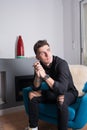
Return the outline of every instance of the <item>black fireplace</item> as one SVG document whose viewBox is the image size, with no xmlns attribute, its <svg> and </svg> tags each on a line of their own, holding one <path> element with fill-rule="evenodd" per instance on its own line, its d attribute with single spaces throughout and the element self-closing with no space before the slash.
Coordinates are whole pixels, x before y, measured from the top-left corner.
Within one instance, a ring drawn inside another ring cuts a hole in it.
<svg viewBox="0 0 87 130">
<path fill-rule="evenodd" d="M 15 76 L 15 89 L 16 101 L 23 101 L 22 89 L 29 86 L 33 84 L 33 80 L 34 76 L 32 75 L 27 75 L 25 76 Z"/>
</svg>

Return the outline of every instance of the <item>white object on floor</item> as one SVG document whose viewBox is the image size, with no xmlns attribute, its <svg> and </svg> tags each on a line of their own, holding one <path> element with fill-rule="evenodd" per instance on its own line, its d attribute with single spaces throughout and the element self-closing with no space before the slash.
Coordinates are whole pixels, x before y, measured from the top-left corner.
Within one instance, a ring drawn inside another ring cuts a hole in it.
<svg viewBox="0 0 87 130">
<path fill-rule="evenodd" d="M 29 128 L 29 130 L 38 130 L 38 127 L 34 128 Z"/>
<path fill-rule="evenodd" d="M 38 130 L 38 127 L 34 128 L 27 127 L 23 130 Z"/>
</svg>

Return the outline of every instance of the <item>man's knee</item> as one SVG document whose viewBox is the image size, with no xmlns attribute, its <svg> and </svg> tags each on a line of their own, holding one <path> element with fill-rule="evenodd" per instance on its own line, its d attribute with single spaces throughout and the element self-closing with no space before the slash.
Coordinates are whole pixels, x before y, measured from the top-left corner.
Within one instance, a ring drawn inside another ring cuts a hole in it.
<svg viewBox="0 0 87 130">
<path fill-rule="evenodd" d="M 29 92 L 29 94 L 28 95 L 30 100 L 34 98 L 34 96 L 35 96 L 33 92 Z"/>
<path fill-rule="evenodd" d="M 63 105 L 64 101 L 64 95 L 61 95 L 57 97 L 57 101 L 59 105 Z"/>
<path fill-rule="evenodd" d="M 67 112 L 68 108 L 67 104 L 66 104 L 64 95 L 60 95 L 57 99 L 58 110 L 62 112 Z"/>
<path fill-rule="evenodd" d="M 41 95 L 41 91 L 33 91 L 29 92 L 29 98 L 30 100 L 35 97 L 40 97 Z"/>
</svg>

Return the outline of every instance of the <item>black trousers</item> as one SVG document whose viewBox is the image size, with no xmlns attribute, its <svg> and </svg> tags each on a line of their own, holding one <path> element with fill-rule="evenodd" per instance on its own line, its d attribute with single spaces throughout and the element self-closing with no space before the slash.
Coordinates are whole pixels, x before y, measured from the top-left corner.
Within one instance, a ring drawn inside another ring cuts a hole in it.
<svg viewBox="0 0 87 130">
<path fill-rule="evenodd" d="M 57 101 L 58 95 L 53 93 L 53 92 L 48 90 L 43 92 L 42 91 L 42 96 L 38 97 L 36 97 L 32 98 L 29 102 L 29 124 L 31 128 L 34 128 L 38 126 L 38 122 L 39 118 L 38 120 L 39 110 L 39 103 L 47 103 L 56 104 L 58 109 L 58 117 L 57 115 L 58 119 L 58 130 L 67 130 L 68 128 L 68 106 L 75 102 L 76 98 L 71 92 L 65 93 L 64 97 L 64 101 L 63 104 L 61 104 Z"/>
</svg>

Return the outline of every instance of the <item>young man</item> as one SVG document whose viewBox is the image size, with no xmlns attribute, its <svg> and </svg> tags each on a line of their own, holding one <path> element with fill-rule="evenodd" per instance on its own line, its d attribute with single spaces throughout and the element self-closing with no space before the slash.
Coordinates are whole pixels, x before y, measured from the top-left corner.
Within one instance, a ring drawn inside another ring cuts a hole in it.
<svg viewBox="0 0 87 130">
<path fill-rule="evenodd" d="M 48 44 L 46 40 L 39 40 L 34 46 L 34 51 L 38 60 L 38 61 L 34 63 L 35 76 L 34 81 L 33 88 L 34 90 L 29 93 L 29 100 L 30 98 L 29 107 L 29 130 L 38 130 L 38 110 L 39 112 L 38 108 L 38 104 L 42 102 L 45 103 L 54 103 L 57 105 L 58 111 L 58 130 L 68 130 L 68 125 L 67 127 L 68 121 L 68 106 L 75 102 L 76 99 L 78 95 L 78 93 L 73 83 L 72 77 L 70 72 L 69 69 L 68 65 L 66 61 L 56 56 L 52 55 L 49 44 Z M 48 84 L 49 88 L 49 90 L 43 91 L 40 90 L 40 86 L 42 81 L 44 81 Z"/>
</svg>

